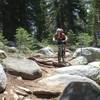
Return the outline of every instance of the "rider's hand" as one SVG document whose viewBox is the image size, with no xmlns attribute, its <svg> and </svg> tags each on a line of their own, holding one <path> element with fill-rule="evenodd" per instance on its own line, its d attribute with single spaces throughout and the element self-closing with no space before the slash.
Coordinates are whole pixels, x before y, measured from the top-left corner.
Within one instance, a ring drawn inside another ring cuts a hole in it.
<svg viewBox="0 0 100 100">
<path fill-rule="evenodd" d="M 58 41 L 54 38 L 53 37 L 53 42 L 57 42 Z"/>
</svg>

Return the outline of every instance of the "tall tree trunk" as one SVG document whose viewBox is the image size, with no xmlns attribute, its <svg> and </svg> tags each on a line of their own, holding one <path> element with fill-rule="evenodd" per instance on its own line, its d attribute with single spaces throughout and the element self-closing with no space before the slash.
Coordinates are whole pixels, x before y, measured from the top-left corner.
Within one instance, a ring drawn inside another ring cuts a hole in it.
<svg viewBox="0 0 100 100">
<path fill-rule="evenodd" d="M 1 2 L 0 5 L 0 32 L 4 31 L 3 30 L 3 20 L 2 22 L 3 18 L 2 10 L 3 4 L 2 6 L 2 1 L 0 1 Z"/>
<path fill-rule="evenodd" d="M 8 0 L 7 5 L 6 2 L 3 6 L 3 11 L 2 9 L 3 13 L 3 32 L 5 36 L 8 40 L 13 40 L 14 38 L 15 28 L 16 30 L 15 25 L 16 22 L 14 17 L 15 16 L 14 13 L 15 8 L 14 10 L 15 6 L 14 8 L 14 1 L 12 0 Z"/>
<path fill-rule="evenodd" d="M 3 26 L 3 33 L 6 38 L 10 41 L 14 41 L 15 39 L 15 37 L 14 36 L 16 32 L 16 28 L 20 26 L 24 27 L 25 25 L 25 2 L 24 4 L 25 0 L 8 0 L 3 2 L 2 3 L 2 9 L 1 7 L 2 11 L 2 17 L 3 15 L 2 19 L 3 21 L 2 20 Z"/>
<path fill-rule="evenodd" d="M 96 46 L 98 45 L 98 39 L 99 37 L 100 38 L 99 36 L 98 38 L 98 34 L 99 34 L 100 36 L 100 1 L 98 0 L 94 0 L 93 3 L 94 10 L 93 19 L 93 28 L 94 40 L 93 45 Z M 98 33 L 97 35 L 97 31 Z M 99 45 L 100 45 L 100 44 L 99 43 Z"/>
</svg>

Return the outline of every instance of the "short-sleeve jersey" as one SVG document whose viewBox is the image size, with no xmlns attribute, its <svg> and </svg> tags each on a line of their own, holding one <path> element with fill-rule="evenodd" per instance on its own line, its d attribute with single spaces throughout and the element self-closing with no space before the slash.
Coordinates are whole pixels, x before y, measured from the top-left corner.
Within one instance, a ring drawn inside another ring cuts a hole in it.
<svg viewBox="0 0 100 100">
<path fill-rule="evenodd" d="M 65 34 L 63 33 L 59 33 L 61 34 L 55 34 L 55 39 L 58 40 L 65 40 L 66 38 Z"/>
</svg>

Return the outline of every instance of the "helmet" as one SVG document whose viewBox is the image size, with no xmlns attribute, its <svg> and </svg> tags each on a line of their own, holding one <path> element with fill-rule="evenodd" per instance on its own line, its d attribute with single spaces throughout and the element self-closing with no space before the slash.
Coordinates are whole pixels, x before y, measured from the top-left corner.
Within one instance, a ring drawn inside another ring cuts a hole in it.
<svg viewBox="0 0 100 100">
<path fill-rule="evenodd" d="M 58 32 L 63 32 L 63 29 L 61 28 L 59 28 L 55 31 Z"/>
</svg>

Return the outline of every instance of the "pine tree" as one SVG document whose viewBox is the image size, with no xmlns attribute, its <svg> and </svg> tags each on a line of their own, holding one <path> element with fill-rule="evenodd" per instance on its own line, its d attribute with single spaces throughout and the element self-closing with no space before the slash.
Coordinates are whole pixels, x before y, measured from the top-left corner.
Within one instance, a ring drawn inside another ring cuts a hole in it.
<svg viewBox="0 0 100 100">
<path fill-rule="evenodd" d="M 45 37 L 46 33 L 45 20 L 45 9 L 46 11 L 45 5 L 45 1 L 43 0 L 36 0 L 32 1 L 34 0 L 29 0 L 27 4 L 27 9 L 26 7 L 27 13 L 26 11 L 27 15 L 27 19 L 29 22 L 29 24 L 31 24 L 29 27 L 31 26 L 31 29 L 35 29 L 32 31 L 36 33 L 35 34 L 36 38 L 40 41 L 43 41 L 41 40 Z"/>
<path fill-rule="evenodd" d="M 33 39 L 31 35 L 23 28 L 20 27 L 16 29 L 16 33 L 15 38 L 16 36 L 17 47 L 21 50 L 27 48 L 31 49 L 32 47 Z"/>
<path fill-rule="evenodd" d="M 93 19 L 93 28 L 94 42 L 94 46 L 97 46 L 98 44 L 98 40 L 99 36 L 97 36 L 97 33 L 100 33 L 100 1 L 98 0 L 93 0 L 93 9 L 94 7 L 93 16 L 94 14 Z"/>
<path fill-rule="evenodd" d="M 0 11 L 3 17 L 2 16 L 3 23 L 2 21 L 3 28 L 2 26 L 3 32 L 4 36 L 5 35 L 8 40 L 14 40 L 14 36 L 16 29 L 16 28 L 20 27 L 24 27 L 27 31 L 31 33 L 33 32 L 38 40 L 41 41 L 42 41 L 42 39 L 48 36 L 50 32 L 51 33 L 54 33 L 57 27 L 62 27 L 65 31 L 66 33 L 68 30 L 72 30 L 74 33 L 78 33 L 79 31 L 83 31 L 85 25 L 84 24 L 86 17 L 85 19 L 86 13 L 84 7 L 84 2 L 83 4 L 82 0 L 2 0 L 2 9 L 0 9 Z M 80 27 L 81 26 L 83 27 Z"/>
<path fill-rule="evenodd" d="M 80 32 L 78 31 L 83 31 L 85 25 L 84 25 L 86 21 L 86 10 L 84 4 L 85 3 L 80 0 L 57 0 L 49 1 L 50 0 L 46 1 L 49 2 L 48 5 L 49 13 L 48 11 L 49 15 L 48 13 L 49 17 L 49 19 L 53 20 L 51 21 L 53 24 L 51 24 L 54 26 L 53 23 L 54 25 L 53 21 L 54 22 L 55 22 L 56 27 L 61 27 L 66 31 L 71 30 L 75 33 Z"/>
</svg>

